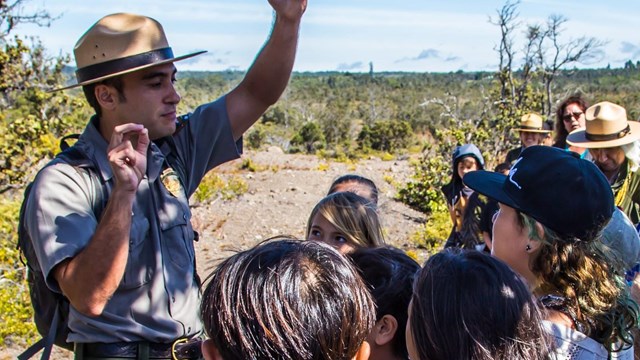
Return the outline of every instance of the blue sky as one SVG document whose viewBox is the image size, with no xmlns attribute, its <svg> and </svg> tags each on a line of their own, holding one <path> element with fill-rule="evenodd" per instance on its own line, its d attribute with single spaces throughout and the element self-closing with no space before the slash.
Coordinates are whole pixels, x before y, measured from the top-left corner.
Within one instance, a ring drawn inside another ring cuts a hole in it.
<svg viewBox="0 0 640 360">
<path fill-rule="evenodd" d="M 371 61 L 375 71 L 406 71 L 429 72 L 496 70 L 498 62 L 497 54 L 494 49 L 500 38 L 499 28 L 489 22 L 489 17 L 495 18 L 504 1 L 484 0 L 447 1 L 415 0 L 310 0 L 301 30 L 298 56 L 294 71 L 368 71 Z M 75 42 L 87 28 L 104 15 L 115 12 L 132 12 L 151 16 L 162 23 L 176 55 L 198 50 L 209 50 L 208 54 L 179 63 L 178 70 L 246 70 L 267 37 L 272 21 L 272 9 L 266 0 L 54 0 L 28 0 L 28 8 L 41 7 L 60 17 L 49 29 L 23 25 L 15 31 L 21 35 L 37 35 L 53 55 L 71 53 Z M 583 36 L 594 37 L 607 43 L 603 48 L 603 56 L 595 62 L 576 67 L 621 67 L 627 60 L 640 61 L 640 1 L 602 0 L 565 1 L 555 0 L 523 0 L 518 7 L 519 19 L 523 24 L 542 23 L 552 14 L 563 15 L 568 19 L 561 40 L 566 41 Z M 521 39 L 524 26 L 514 34 Z"/>
</svg>

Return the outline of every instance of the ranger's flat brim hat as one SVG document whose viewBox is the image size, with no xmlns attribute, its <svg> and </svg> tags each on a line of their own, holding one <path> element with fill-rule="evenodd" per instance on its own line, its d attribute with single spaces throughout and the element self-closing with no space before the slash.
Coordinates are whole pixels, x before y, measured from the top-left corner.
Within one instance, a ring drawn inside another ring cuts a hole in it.
<svg viewBox="0 0 640 360">
<path fill-rule="evenodd" d="M 605 101 L 596 104 L 588 108 L 585 113 L 586 127 L 582 129 L 578 129 L 572 132 L 568 135 L 566 140 L 568 144 L 584 148 L 610 148 L 628 144 L 640 139 L 640 123 L 627 120 L 626 108 L 610 102 Z"/>
<path fill-rule="evenodd" d="M 109 78 L 137 71 L 154 66 L 183 60 L 207 52 L 201 51 L 175 57 L 169 45 L 163 29 L 159 22 L 149 17 L 125 13 L 116 13 L 104 17 L 97 22 L 79 39 L 74 48 L 74 55 L 77 67 L 76 74 L 77 83 L 51 91 L 57 91 L 96 83 Z"/>
<path fill-rule="evenodd" d="M 552 131 L 548 129 L 544 129 L 544 123 L 543 118 L 539 115 L 535 113 L 529 113 L 521 116 L 521 123 L 520 127 L 512 130 L 522 132 L 545 133 L 549 133 Z"/>
</svg>

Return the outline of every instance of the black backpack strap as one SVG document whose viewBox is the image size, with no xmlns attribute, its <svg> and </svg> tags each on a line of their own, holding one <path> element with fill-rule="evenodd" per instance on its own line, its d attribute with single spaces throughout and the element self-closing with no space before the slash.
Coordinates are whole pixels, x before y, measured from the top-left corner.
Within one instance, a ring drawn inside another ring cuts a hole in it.
<svg viewBox="0 0 640 360">
<path fill-rule="evenodd" d="M 67 135 L 62 138 L 61 138 L 59 146 L 60 146 L 60 148 L 63 152 L 70 148 L 71 146 L 68 142 L 69 139 L 73 139 L 77 141 L 79 139 L 80 135 L 81 134 L 69 134 L 71 135 Z"/>
<path fill-rule="evenodd" d="M 27 360 L 31 358 L 38 352 L 43 349 L 41 360 L 49 360 L 55 341 L 56 335 L 56 330 L 61 320 L 60 317 L 60 301 L 58 301 L 56 307 L 54 315 L 51 326 L 51 331 L 46 335 L 48 336 L 42 338 L 28 348 L 22 353 L 18 356 L 18 360 Z"/>
</svg>

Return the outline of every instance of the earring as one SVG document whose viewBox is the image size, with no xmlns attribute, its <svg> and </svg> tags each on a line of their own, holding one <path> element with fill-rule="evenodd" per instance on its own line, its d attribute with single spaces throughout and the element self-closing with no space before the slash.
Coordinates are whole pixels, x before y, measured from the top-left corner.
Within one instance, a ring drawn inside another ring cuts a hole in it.
<svg viewBox="0 0 640 360">
<path fill-rule="evenodd" d="M 525 248 L 525 249 L 527 252 L 531 250 L 531 247 L 528 243 Z"/>
</svg>

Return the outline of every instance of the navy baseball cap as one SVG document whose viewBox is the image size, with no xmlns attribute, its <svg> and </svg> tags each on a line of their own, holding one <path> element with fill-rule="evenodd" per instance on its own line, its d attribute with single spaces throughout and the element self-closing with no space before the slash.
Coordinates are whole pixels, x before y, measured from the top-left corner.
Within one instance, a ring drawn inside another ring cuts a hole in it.
<svg viewBox="0 0 640 360">
<path fill-rule="evenodd" d="M 547 146 L 532 146 L 523 150 L 520 156 L 513 164 L 507 176 L 493 172 L 482 171 L 468 172 L 462 180 L 470 188 L 532 217 L 564 238 L 574 238 L 587 241 L 593 239 L 610 220 L 614 211 L 613 193 L 606 178 L 592 162 L 581 159 L 578 154 Z"/>
</svg>

